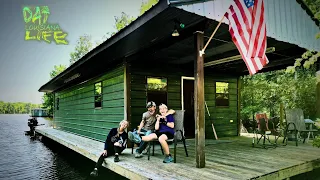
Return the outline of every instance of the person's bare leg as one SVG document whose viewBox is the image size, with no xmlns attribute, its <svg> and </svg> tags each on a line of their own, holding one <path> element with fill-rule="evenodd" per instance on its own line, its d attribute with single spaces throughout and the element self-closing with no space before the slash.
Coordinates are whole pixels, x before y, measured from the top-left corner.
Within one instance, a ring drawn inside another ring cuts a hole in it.
<svg viewBox="0 0 320 180">
<path fill-rule="evenodd" d="M 146 136 L 142 136 L 142 141 L 143 141 L 147 142 L 152 140 L 157 139 L 157 135 L 155 133 L 151 133 L 153 134 L 150 134 Z"/>
<path fill-rule="evenodd" d="M 165 155 L 169 155 L 170 154 L 169 149 L 169 147 L 166 141 L 168 139 L 166 135 L 164 134 L 163 134 L 159 137 L 159 141 L 162 147 L 165 154 Z"/>
</svg>

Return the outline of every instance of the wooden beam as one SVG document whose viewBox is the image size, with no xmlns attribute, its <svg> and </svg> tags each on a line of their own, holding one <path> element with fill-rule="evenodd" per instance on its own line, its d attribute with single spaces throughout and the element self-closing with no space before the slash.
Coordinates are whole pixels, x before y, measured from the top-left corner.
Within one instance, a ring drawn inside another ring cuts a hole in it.
<svg viewBox="0 0 320 180">
<path fill-rule="evenodd" d="M 194 63 L 194 72 L 195 82 L 194 87 L 195 99 L 194 103 L 195 111 L 195 125 L 196 123 L 195 132 L 195 136 L 196 158 L 196 166 L 197 168 L 201 168 L 205 167 L 205 126 L 204 93 L 204 57 L 200 55 L 200 51 L 201 49 L 202 51 L 204 42 L 203 37 L 203 32 L 196 31 L 195 35 L 195 39 L 196 45 L 195 43 L 196 49 L 195 47 L 196 53 L 196 59 Z"/>
<path fill-rule="evenodd" d="M 208 62 L 204 64 L 204 67 L 212 66 L 225 63 L 230 62 L 236 61 L 238 60 L 242 60 L 242 56 L 240 55 L 237 55 L 233 56 L 221 59 Z M 266 53 L 270 53 L 275 51 L 275 47 L 269 47 L 268 49 L 267 47 Z"/>
</svg>

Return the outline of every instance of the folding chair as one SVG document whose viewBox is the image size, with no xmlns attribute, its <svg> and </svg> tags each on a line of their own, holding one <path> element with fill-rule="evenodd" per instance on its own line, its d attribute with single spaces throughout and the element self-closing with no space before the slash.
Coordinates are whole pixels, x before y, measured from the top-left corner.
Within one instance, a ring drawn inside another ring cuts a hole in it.
<svg viewBox="0 0 320 180">
<path fill-rule="evenodd" d="M 269 135 L 271 135 L 271 131 L 269 130 L 268 123 L 268 119 L 266 113 L 259 113 L 257 114 L 256 115 L 256 119 L 257 127 L 255 131 L 255 135 L 257 140 L 257 144 L 259 144 L 260 141 L 263 137 L 263 142 L 262 147 L 266 148 L 267 146 L 265 142 L 266 142 L 266 140 L 273 146 L 274 144 L 270 142 Z M 258 138 L 258 134 L 260 134 L 260 138 Z M 254 147 L 254 142 L 253 145 Z"/>
</svg>

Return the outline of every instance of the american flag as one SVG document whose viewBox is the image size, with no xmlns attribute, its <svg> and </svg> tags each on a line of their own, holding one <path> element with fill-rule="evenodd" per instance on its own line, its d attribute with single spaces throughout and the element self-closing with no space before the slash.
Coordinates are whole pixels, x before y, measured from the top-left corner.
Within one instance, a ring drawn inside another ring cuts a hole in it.
<svg viewBox="0 0 320 180">
<path fill-rule="evenodd" d="M 269 61 L 265 54 L 267 45 L 266 30 L 266 25 L 264 15 L 264 5 L 263 0 L 234 0 L 225 15 L 225 16 L 229 21 L 229 31 L 231 35 L 233 41 L 237 47 L 251 75 L 262 69 Z"/>
</svg>

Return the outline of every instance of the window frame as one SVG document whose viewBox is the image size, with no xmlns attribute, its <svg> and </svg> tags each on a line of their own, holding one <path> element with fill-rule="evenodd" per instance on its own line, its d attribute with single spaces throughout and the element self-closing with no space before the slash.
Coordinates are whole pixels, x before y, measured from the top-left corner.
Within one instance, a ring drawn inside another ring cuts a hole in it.
<svg viewBox="0 0 320 180">
<path fill-rule="evenodd" d="M 226 108 L 230 107 L 230 83 L 226 81 L 217 81 L 213 82 L 215 83 L 215 107 L 219 107 Z M 220 94 L 227 95 L 228 99 L 227 98 L 228 102 L 228 105 L 217 105 L 217 94 Z M 227 88 L 228 92 L 227 90 L 228 93 L 217 93 L 217 83 L 226 83 L 228 84 Z"/>
<path fill-rule="evenodd" d="M 155 92 L 166 92 L 167 94 L 168 90 L 168 78 L 167 77 L 157 76 L 146 76 L 146 89 L 148 93 L 148 91 Z M 161 79 L 166 79 L 166 89 L 164 90 L 149 90 L 148 85 L 148 78 Z"/>
<path fill-rule="evenodd" d="M 101 81 L 97 82 L 96 82 L 93 84 L 94 88 L 94 109 L 102 109 L 103 105 L 103 82 Z M 100 84 L 99 83 L 101 84 L 100 89 L 101 87 L 101 93 L 97 95 L 96 92 L 96 84 Z M 99 97 L 99 95 L 101 99 L 100 100 L 100 106 L 96 106 L 97 101 L 97 97 Z"/>
</svg>

